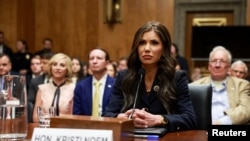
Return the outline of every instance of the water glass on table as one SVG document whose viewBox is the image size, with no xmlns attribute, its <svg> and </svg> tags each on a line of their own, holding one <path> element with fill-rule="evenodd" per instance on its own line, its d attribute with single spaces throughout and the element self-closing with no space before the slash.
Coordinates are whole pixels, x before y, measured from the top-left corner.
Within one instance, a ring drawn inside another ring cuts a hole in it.
<svg viewBox="0 0 250 141">
<path fill-rule="evenodd" d="M 39 106 L 38 108 L 37 106 L 37 110 L 39 125 L 39 127 L 45 128 L 49 128 L 50 126 L 50 118 L 53 116 L 55 116 L 55 107 L 50 107 L 49 109 L 45 109 L 45 108 Z"/>
<path fill-rule="evenodd" d="M 0 78 L 0 141 L 22 141 L 26 138 L 27 134 L 28 123 L 27 122 L 27 104 L 26 106 L 27 101 L 26 96 L 27 98 L 26 89 L 26 81 L 24 76 L 14 75 L 5 75 Z"/>
</svg>

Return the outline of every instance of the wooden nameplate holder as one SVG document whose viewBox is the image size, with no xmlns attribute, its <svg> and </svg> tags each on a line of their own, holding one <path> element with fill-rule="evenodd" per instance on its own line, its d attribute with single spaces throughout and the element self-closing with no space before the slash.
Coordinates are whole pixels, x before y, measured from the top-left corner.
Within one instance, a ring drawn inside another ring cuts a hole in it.
<svg viewBox="0 0 250 141">
<path fill-rule="evenodd" d="M 112 130 L 113 132 L 113 140 L 116 141 L 126 141 L 130 139 L 129 134 L 133 133 L 134 128 L 132 120 L 115 118 L 107 117 L 99 117 L 95 118 L 90 116 L 72 115 L 68 115 L 66 116 L 52 117 L 51 120 L 50 127 L 53 128 L 68 128 L 87 129 L 91 129 Z"/>
</svg>

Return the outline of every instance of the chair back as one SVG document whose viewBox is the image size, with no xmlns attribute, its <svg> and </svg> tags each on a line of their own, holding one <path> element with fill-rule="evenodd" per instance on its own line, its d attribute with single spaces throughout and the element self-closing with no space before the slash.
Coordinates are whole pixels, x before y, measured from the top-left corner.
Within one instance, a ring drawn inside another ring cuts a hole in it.
<svg viewBox="0 0 250 141">
<path fill-rule="evenodd" d="M 198 126 L 197 127 L 198 130 L 207 130 L 209 125 L 211 125 L 212 121 L 211 116 L 212 116 L 211 111 L 212 93 L 212 87 L 209 83 L 209 85 L 201 84 L 190 84 L 188 85 L 189 89 L 189 92 L 193 106 L 195 113 L 196 113 Z"/>
</svg>

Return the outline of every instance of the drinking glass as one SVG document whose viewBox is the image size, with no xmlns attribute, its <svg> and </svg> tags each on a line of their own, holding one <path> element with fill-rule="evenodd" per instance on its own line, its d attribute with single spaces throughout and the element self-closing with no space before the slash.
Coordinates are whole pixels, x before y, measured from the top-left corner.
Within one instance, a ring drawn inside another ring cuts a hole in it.
<svg viewBox="0 0 250 141">
<path fill-rule="evenodd" d="M 26 138 L 28 126 L 27 119 L 27 106 L 26 108 L 27 102 L 26 85 L 25 76 L 13 75 L 6 75 L 1 77 L 0 82 L 0 140 L 23 140 Z"/>
<path fill-rule="evenodd" d="M 55 116 L 55 107 L 50 107 L 49 109 L 43 108 L 45 107 L 38 106 L 37 108 L 37 112 L 39 124 L 39 127 L 44 128 L 49 128 L 50 126 L 50 118 L 53 116 Z"/>
</svg>

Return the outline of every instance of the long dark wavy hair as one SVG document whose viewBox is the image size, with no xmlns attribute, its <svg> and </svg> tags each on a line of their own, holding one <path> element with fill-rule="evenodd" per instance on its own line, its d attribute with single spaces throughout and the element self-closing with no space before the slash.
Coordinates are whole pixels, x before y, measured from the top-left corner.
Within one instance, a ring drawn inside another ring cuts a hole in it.
<svg viewBox="0 0 250 141">
<path fill-rule="evenodd" d="M 171 38 L 169 32 L 165 26 L 160 23 L 155 21 L 151 21 L 139 28 L 135 34 L 130 54 L 128 57 L 128 75 L 123 79 L 122 84 L 122 90 L 124 97 L 123 106 L 121 111 L 123 111 L 123 112 L 133 105 L 133 101 L 135 96 L 136 86 L 137 85 L 139 81 L 138 77 L 138 71 L 142 66 L 142 64 L 139 58 L 138 49 L 139 44 L 144 34 L 144 33 L 149 32 L 153 30 L 159 37 L 162 43 L 163 47 L 163 52 L 161 57 L 158 63 L 158 68 L 156 76 L 157 81 L 158 79 L 158 84 L 161 89 L 158 92 L 159 99 L 162 101 L 164 108 L 168 111 L 169 115 L 174 113 L 174 104 L 176 99 L 175 80 L 174 82 L 175 72 L 175 67 L 177 63 L 176 62 L 174 58 L 172 58 L 170 50 L 171 46 Z"/>
</svg>

